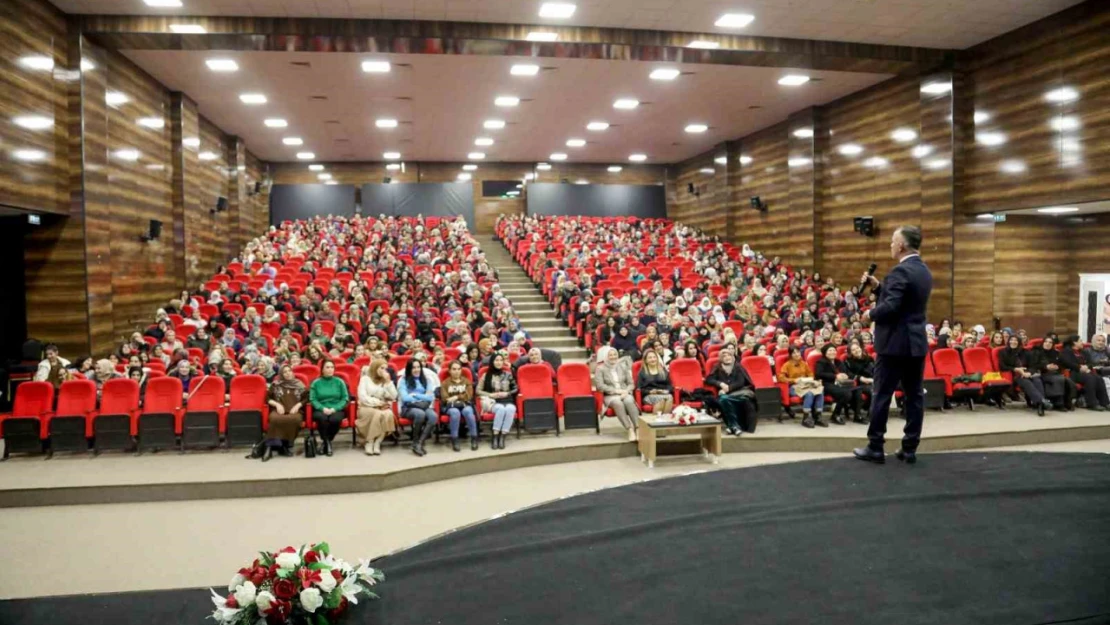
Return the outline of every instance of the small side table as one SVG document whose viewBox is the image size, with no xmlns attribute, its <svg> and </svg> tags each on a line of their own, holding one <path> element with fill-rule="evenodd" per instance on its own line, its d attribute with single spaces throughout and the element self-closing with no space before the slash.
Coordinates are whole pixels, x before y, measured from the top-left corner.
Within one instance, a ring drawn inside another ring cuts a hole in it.
<svg viewBox="0 0 1110 625">
<path fill-rule="evenodd" d="M 647 463 L 648 468 L 653 468 L 656 457 L 656 446 L 657 438 L 660 434 L 671 435 L 689 435 L 696 434 L 700 435 L 702 455 L 714 464 L 718 464 L 722 449 L 722 421 L 706 416 L 701 418 L 696 424 L 688 425 L 681 425 L 669 423 L 656 423 L 653 416 L 640 415 L 638 423 L 638 448 L 642 461 Z"/>
</svg>

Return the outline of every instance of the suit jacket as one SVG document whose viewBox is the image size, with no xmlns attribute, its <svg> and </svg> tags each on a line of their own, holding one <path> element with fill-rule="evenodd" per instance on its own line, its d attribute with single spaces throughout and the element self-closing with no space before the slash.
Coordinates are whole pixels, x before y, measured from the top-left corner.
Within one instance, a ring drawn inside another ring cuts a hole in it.
<svg viewBox="0 0 1110 625">
<path fill-rule="evenodd" d="M 880 355 L 912 357 L 925 357 L 928 350 L 928 344 L 925 327 L 926 310 L 932 287 L 932 274 L 918 255 L 903 260 L 887 274 L 877 291 L 878 303 L 871 309 L 870 317 L 875 323 L 875 352 Z"/>
</svg>

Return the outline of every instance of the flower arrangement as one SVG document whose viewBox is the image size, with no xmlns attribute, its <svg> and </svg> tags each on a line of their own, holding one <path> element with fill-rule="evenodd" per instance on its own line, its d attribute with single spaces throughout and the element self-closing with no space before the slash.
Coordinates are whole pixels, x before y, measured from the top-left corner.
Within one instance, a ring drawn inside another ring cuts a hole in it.
<svg viewBox="0 0 1110 625">
<path fill-rule="evenodd" d="M 672 410 L 672 416 L 680 425 L 695 424 L 698 418 L 698 412 L 689 406 L 683 405 L 679 405 Z"/>
<path fill-rule="evenodd" d="M 367 560 L 360 560 L 357 567 L 332 556 L 326 542 L 296 549 L 290 546 L 274 553 L 264 552 L 250 566 L 239 570 L 228 585 L 228 597 L 223 597 L 212 590 L 212 601 L 216 608 L 211 617 L 218 623 L 226 625 L 254 625 L 264 622 L 270 625 L 300 624 L 309 625 L 330 625 L 337 622 L 352 604 L 357 604 L 360 596 L 378 599 L 370 588 L 384 580 L 384 574 L 379 570 L 370 567 Z"/>
</svg>

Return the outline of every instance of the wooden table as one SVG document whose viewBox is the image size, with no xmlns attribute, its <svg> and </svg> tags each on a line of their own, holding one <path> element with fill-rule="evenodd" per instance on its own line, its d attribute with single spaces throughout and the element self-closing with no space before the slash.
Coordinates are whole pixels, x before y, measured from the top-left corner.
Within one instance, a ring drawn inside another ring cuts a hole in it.
<svg viewBox="0 0 1110 625">
<path fill-rule="evenodd" d="M 653 468 L 656 455 L 656 443 L 658 435 L 681 435 L 700 434 L 702 455 L 714 464 L 718 464 L 722 449 L 722 424 L 720 420 L 709 417 L 704 417 L 695 425 L 661 424 L 656 424 L 652 415 L 640 415 L 638 425 L 638 449 L 641 455 L 641 460 L 647 463 L 649 468 Z"/>
</svg>

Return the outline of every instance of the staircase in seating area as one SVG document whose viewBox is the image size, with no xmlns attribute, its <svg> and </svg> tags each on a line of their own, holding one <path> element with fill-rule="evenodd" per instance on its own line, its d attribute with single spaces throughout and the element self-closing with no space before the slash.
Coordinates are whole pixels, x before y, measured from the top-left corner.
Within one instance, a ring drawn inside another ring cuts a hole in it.
<svg viewBox="0 0 1110 625">
<path fill-rule="evenodd" d="M 508 297 L 519 317 L 522 328 L 530 335 L 535 346 L 559 352 L 563 363 L 587 363 L 588 353 L 580 346 L 565 324 L 555 316 L 555 311 L 528 276 L 500 243 L 494 242 L 482 246 L 489 265 L 498 271 L 500 285 L 504 294 Z"/>
</svg>

